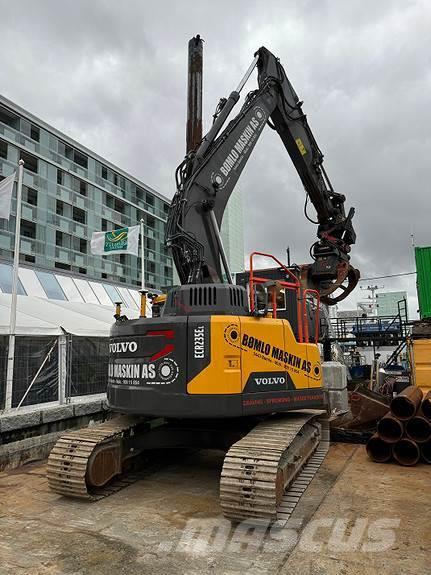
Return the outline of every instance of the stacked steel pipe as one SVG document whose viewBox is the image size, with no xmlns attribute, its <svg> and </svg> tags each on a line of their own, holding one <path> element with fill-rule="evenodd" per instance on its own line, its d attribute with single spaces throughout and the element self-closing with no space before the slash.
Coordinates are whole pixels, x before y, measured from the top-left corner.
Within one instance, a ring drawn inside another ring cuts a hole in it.
<svg viewBox="0 0 431 575">
<path fill-rule="evenodd" d="M 377 423 L 377 433 L 370 438 L 366 447 L 368 455 L 375 462 L 386 462 L 394 458 L 400 465 L 411 466 L 416 464 L 421 458 L 431 465 L 431 390 L 424 398 L 421 389 L 415 386 L 409 386 L 394 398 L 391 403 L 389 412 Z"/>
</svg>

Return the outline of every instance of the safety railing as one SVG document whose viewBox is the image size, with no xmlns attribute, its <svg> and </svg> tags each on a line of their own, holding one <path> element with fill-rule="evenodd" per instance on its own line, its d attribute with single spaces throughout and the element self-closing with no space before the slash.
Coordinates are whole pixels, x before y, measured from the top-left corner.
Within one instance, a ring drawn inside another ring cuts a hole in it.
<svg viewBox="0 0 431 575">
<path fill-rule="evenodd" d="M 310 289 L 303 289 L 297 276 L 279 260 L 271 254 L 255 251 L 250 254 L 250 272 L 249 276 L 250 306 L 251 313 L 255 313 L 255 284 L 267 284 L 270 279 L 256 275 L 254 264 L 254 259 L 256 256 L 263 257 L 273 260 L 286 274 L 291 281 L 276 280 L 278 286 L 287 290 L 291 290 L 295 293 L 298 322 L 298 341 L 301 343 L 309 343 L 309 329 L 307 311 L 307 300 L 310 296 L 316 300 L 315 317 L 315 341 L 318 342 L 319 326 L 319 320 L 320 298 L 319 294 L 316 290 Z M 277 299 L 276 290 L 274 289 L 271 294 L 272 312 L 273 318 L 277 318 Z"/>
</svg>

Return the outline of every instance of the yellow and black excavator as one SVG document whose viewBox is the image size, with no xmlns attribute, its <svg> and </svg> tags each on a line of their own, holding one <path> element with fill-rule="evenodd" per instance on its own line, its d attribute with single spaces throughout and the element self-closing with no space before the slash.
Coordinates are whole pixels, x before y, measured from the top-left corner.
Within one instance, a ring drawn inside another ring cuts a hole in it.
<svg viewBox="0 0 431 575">
<path fill-rule="evenodd" d="M 65 495 L 90 499 L 106 496 L 127 483 L 126 469 L 136 454 L 155 449 L 190 446 L 227 449 L 220 484 L 220 502 L 225 516 L 237 522 L 244 519 L 276 521 L 284 517 L 318 466 L 314 458 L 321 439 L 319 416 L 325 409 L 321 363 L 318 345 L 318 318 L 319 302 L 331 305 L 345 298 L 358 283 L 359 273 L 349 262 L 350 247 L 356 238 L 352 223 L 354 209 L 344 210 L 345 196 L 334 191 L 323 167 L 323 156 L 310 129 L 302 105 L 278 59 L 264 47 L 259 49 L 238 88 L 218 104 L 213 125 L 196 150 L 189 153 L 176 171 L 177 191 L 171 203 L 167 227 L 167 245 L 171 248 L 181 285 L 170 290 L 155 317 L 130 320 L 119 314 L 111 331 L 107 389 L 109 409 L 122 415 L 92 428 L 71 432 L 62 437 L 53 449 L 48 462 L 48 480 L 53 490 Z M 256 252 L 251 257 L 246 285 L 234 285 L 219 231 L 228 199 L 266 124 L 277 131 L 299 175 L 307 195 L 317 212 L 317 239 L 310 251 L 312 264 L 290 268 L 272 256 Z M 257 65 L 259 87 L 247 95 L 239 113 L 227 123 L 228 117 L 240 97 L 241 90 Z M 273 269 L 256 271 L 256 257 L 272 257 Z M 297 488 L 286 504 L 285 493 L 293 486 Z"/>
</svg>

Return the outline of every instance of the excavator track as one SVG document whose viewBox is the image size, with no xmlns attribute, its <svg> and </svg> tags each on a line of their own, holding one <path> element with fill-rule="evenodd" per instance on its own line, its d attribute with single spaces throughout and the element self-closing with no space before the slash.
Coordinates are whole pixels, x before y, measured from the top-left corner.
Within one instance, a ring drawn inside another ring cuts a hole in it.
<svg viewBox="0 0 431 575">
<path fill-rule="evenodd" d="M 94 501 L 106 497 L 136 481 L 136 477 L 133 473 L 122 476 L 124 460 L 128 458 L 122 452 L 122 441 L 124 437 L 130 436 L 141 423 L 142 419 L 124 416 L 120 416 L 109 420 L 95 426 L 66 433 L 58 439 L 49 456 L 47 466 L 47 477 L 50 488 L 55 492 L 68 497 L 90 500 Z"/>
<path fill-rule="evenodd" d="M 256 524 L 276 524 L 281 527 L 286 523 L 303 493 L 314 476 L 325 456 L 329 445 L 329 433 L 321 412 L 291 412 L 283 417 L 270 419 L 259 424 L 243 438 L 230 448 L 224 460 L 220 484 L 220 503 L 225 517 L 234 522 L 246 521 Z"/>
</svg>

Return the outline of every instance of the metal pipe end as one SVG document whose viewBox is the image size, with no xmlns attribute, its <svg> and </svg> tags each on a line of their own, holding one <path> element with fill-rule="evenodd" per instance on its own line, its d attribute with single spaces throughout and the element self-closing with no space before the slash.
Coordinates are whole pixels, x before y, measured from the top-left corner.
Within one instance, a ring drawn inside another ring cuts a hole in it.
<svg viewBox="0 0 431 575">
<path fill-rule="evenodd" d="M 420 457 L 420 450 L 416 442 L 410 439 L 406 438 L 402 438 L 399 442 L 394 445 L 393 450 L 393 455 L 398 463 L 404 466 L 413 466 L 419 461 Z"/>
<path fill-rule="evenodd" d="M 385 441 L 389 443 L 395 443 L 401 439 L 403 435 L 404 430 L 404 426 L 402 422 L 390 414 L 387 414 L 378 422 L 377 427 L 378 435 Z"/>
<path fill-rule="evenodd" d="M 408 386 L 392 400 L 390 408 L 393 414 L 399 419 L 405 421 L 414 416 L 418 409 L 421 403 L 423 395 L 422 390 L 415 386 Z"/>
<path fill-rule="evenodd" d="M 374 434 L 369 440 L 366 446 L 366 450 L 369 457 L 374 461 L 379 463 L 383 463 L 389 461 L 392 456 L 392 445 L 381 438 L 378 434 Z"/>
<path fill-rule="evenodd" d="M 421 406 L 422 412 L 425 417 L 429 420 L 431 421 L 431 391 L 429 391 L 423 400 Z"/>
<path fill-rule="evenodd" d="M 424 443 L 431 438 L 431 424 L 426 418 L 419 415 L 416 415 L 406 422 L 406 433 L 409 438 L 418 443 Z"/>
<path fill-rule="evenodd" d="M 431 464 L 431 439 L 425 443 L 421 444 L 420 448 L 421 450 L 421 454 L 423 459 L 426 463 Z"/>
</svg>

